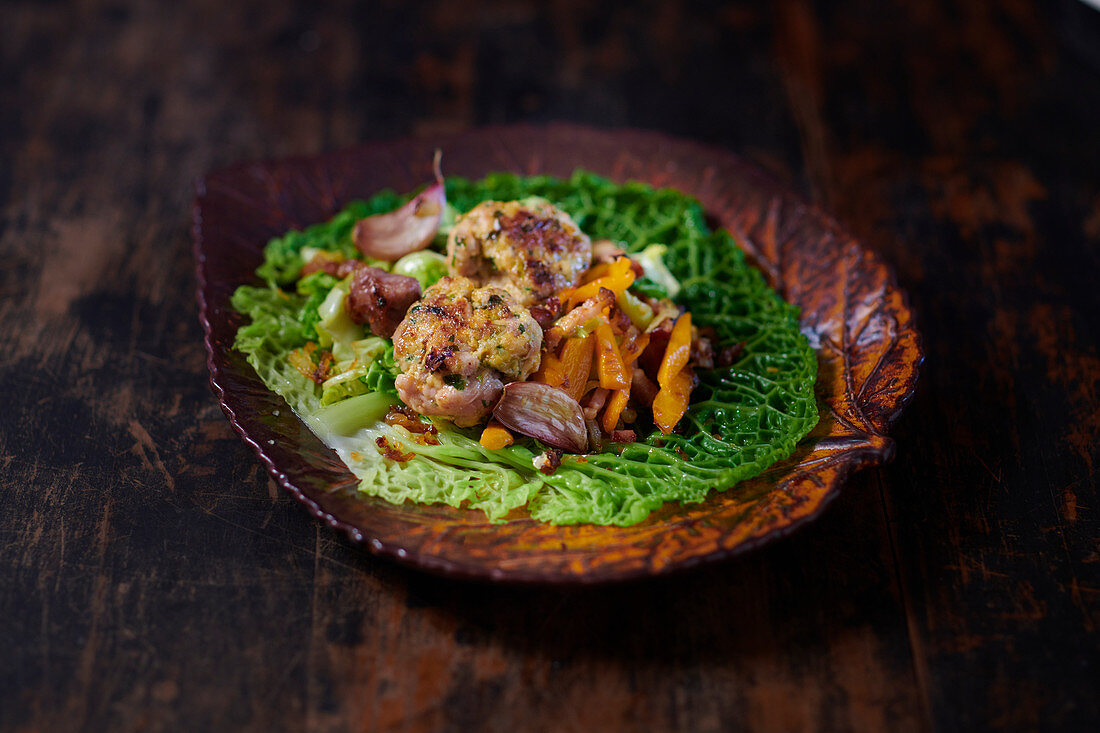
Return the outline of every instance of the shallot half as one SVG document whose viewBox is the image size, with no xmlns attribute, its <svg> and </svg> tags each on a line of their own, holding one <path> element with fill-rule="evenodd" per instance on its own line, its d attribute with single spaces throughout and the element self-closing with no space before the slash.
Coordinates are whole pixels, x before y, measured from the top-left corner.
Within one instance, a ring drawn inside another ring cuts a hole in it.
<svg viewBox="0 0 1100 733">
<path fill-rule="evenodd" d="M 354 242 L 359 251 L 368 257 L 392 262 L 412 252 L 426 248 L 438 231 L 446 205 L 445 187 L 440 167 L 441 152 L 437 150 L 433 164 L 435 181 L 407 203 L 393 212 L 369 216 L 357 222 L 353 234 Z"/>
<path fill-rule="evenodd" d="M 513 382 L 505 385 L 503 394 L 493 411 L 497 421 L 512 430 L 537 439 L 550 446 L 573 453 L 584 453 L 588 447 L 587 431 L 582 410 L 578 402 L 562 389 L 538 382 Z"/>
</svg>

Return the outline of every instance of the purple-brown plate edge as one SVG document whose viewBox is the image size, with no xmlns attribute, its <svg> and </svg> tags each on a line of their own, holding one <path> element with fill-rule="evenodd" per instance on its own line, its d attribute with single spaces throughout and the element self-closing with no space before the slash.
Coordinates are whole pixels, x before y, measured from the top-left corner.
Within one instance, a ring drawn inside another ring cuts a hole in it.
<svg viewBox="0 0 1100 733">
<path fill-rule="evenodd" d="M 914 392 L 923 354 L 912 311 L 890 267 L 823 212 L 727 150 L 633 128 L 608 130 L 560 123 L 483 128 L 451 135 L 377 142 L 316 156 L 236 164 L 197 180 L 192 220 L 199 303 L 212 386 L 231 424 L 255 451 L 274 479 L 321 519 L 377 554 L 417 568 L 453 577 L 522 583 L 597 583 L 663 574 L 743 553 L 792 532 L 820 514 L 853 471 L 890 460 L 895 448 L 888 430 Z M 700 199 L 709 218 L 730 231 L 773 286 L 802 310 L 801 325 L 820 358 L 816 388 L 822 420 L 791 456 L 757 477 L 692 505 L 668 504 L 635 527 L 553 526 L 526 519 L 491 525 L 480 512 L 440 506 L 396 505 L 355 492 L 356 478 L 261 381 L 231 343 L 242 318 L 228 304 L 235 287 L 252 281 L 266 242 L 273 236 L 329 218 L 349 200 L 368 197 L 384 187 L 406 192 L 429 180 L 432 152 L 441 147 L 446 174 L 477 178 L 494 171 L 567 176 L 580 167 L 620 181 L 633 180 L 677 188 Z"/>
</svg>

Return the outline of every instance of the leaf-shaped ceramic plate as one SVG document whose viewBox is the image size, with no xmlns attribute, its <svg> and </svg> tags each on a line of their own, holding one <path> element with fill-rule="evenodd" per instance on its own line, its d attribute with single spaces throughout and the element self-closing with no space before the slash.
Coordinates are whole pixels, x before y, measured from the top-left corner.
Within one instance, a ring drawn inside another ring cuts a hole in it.
<svg viewBox="0 0 1100 733">
<path fill-rule="evenodd" d="M 528 582 L 595 582 L 664 573 L 743 552 L 792 531 L 818 515 L 854 470 L 890 460 L 895 446 L 886 433 L 914 389 L 922 354 L 909 306 L 888 267 L 828 217 L 729 152 L 652 133 L 557 125 L 492 128 L 435 139 L 410 139 L 362 146 L 322 156 L 240 165 L 214 172 L 198 183 L 193 223 L 201 305 L 212 383 L 230 420 L 279 482 L 314 513 L 372 551 L 427 570 L 458 576 Z M 442 506 L 396 505 L 356 494 L 354 476 L 258 378 L 242 356 L 231 348 L 241 317 L 228 306 L 236 286 L 251 281 L 265 243 L 274 235 L 327 219 L 352 198 L 364 198 L 385 187 L 407 192 L 430 178 L 432 151 L 441 146 L 448 174 L 477 178 L 496 170 L 568 176 L 578 166 L 620 181 L 635 179 L 696 195 L 715 224 L 730 230 L 784 298 L 802 308 L 802 327 L 819 354 L 821 422 L 790 457 L 756 478 L 693 505 L 667 505 L 640 524 L 625 528 L 584 525 L 557 527 L 526 520 L 490 525 L 481 513 Z"/>
</svg>

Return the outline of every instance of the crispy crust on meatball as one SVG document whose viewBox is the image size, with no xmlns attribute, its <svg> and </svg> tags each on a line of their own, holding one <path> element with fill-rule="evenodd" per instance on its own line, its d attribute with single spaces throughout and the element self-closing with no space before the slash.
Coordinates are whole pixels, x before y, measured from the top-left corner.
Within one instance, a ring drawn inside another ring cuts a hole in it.
<svg viewBox="0 0 1100 733">
<path fill-rule="evenodd" d="M 448 267 L 453 276 L 469 277 L 482 284 L 490 284 L 508 288 L 522 305 L 529 306 L 542 302 L 565 288 L 576 286 L 592 261 L 592 244 L 567 213 L 546 202 L 488 201 L 476 206 L 459 219 L 448 237 Z"/>
<path fill-rule="evenodd" d="M 460 427 L 480 423 L 498 401 L 505 382 L 524 380 L 539 367 L 543 331 L 527 310 L 518 303 L 509 291 L 494 287 L 478 287 L 471 279 L 445 277 L 427 290 L 419 302 L 413 305 L 394 333 L 395 358 L 402 373 L 395 381 L 401 400 L 419 413 L 451 419 Z"/>
</svg>

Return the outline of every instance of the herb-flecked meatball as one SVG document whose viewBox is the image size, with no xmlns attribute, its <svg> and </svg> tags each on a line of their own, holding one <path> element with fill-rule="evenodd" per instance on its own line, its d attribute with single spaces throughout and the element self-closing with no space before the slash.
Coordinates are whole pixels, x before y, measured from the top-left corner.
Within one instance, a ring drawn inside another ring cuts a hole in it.
<svg viewBox="0 0 1100 733">
<path fill-rule="evenodd" d="M 588 236 L 582 232 L 569 215 L 547 202 L 486 201 L 473 208 L 458 220 L 448 238 L 448 265 L 451 275 L 469 277 L 479 282 L 509 287 L 522 305 L 530 306 L 546 299 L 563 289 L 576 286 L 592 261 L 592 245 Z"/>
<path fill-rule="evenodd" d="M 395 359 L 402 372 L 395 380 L 401 401 L 421 414 L 451 419 L 459 426 L 475 425 L 483 420 L 499 399 L 505 382 L 524 380 L 539 367 L 543 331 L 527 310 L 505 289 L 479 286 L 466 277 L 444 277 L 425 291 L 421 300 L 411 307 L 393 335 Z"/>
</svg>

